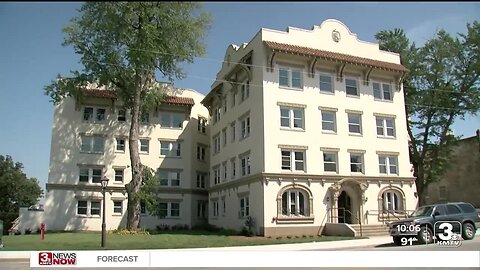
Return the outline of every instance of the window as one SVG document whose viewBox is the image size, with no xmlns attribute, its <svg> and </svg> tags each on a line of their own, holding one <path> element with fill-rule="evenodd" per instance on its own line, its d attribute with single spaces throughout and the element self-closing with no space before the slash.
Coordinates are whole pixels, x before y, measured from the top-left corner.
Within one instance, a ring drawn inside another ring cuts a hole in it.
<svg viewBox="0 0 480 270">
<path fill-rule="evenodd" d="M 377 135 L 380 136 L 391 137 L 395 137 L 395 127 L 394 118 L 388 117 L 378 117 L 377 115 L 376 119 L 376 123 Z"/>
<path fill-rule="evenodd" d="M 113 201 L 113 213 L 116 214 L 122 214 L 123 212 L 123 201 Z"/>
<path fill-rule="evenodd" d="M 126 140 L 123 138 L 116 138 L 116 151 L 119 152 L 125 152 L 125 144 Z"/>
<path fill-rule="evenodd" d="M 222 164 L 223 170 L 222 168 L 223 172 L 223 181 L 226 181 L 228 177 L 228 175 L 227 162 L 225 162 Z"/>
<path fill-rule="evenodd" d="M 349 95 L 355 96 L 359 96 L 358 88 L 357 84 L 357 80 L 355 79 L 345 79 L 346 90 L 346 94 Z"/>
<path fill-rule="evenodd" d="M 332 93 L 334 92 L 333 85 L 333 80 L 331 75 L 321 74 L 320 75 L 320 91 L 323 92 Z"/>
<path fill-rule="evenodd" d="M 235 106 L 236 102 L 236 92 L 232 92 L 231 107 L 233 108 Z"/>
<path fill-rule="evenodd" d="M 455 205 L 451 204 L 447 204 L 446 206 L 448 214 L 450 215 L 459 214 L 461 213 L 460 209 Z"/>
<path fill-rule="evenodd" d="M 206 180 L 207 174 L 205 173 L 197 172 L 196 179 L 197 177 L 197 188 L 205 188 L 206 186 Z"/>
<path fill-rule="evenodd" d="M 100 201 L 91 201 L 90 204 L 90 215 L 93 216 L 100 216 L 101 208 L 101 206 Z"/>
<path fill-rule="evenodd" d="M 175 218 L 180 216 L 180 203 L 172 202 L 160 202 L 159 205 L 159 217 L 162 218 Z"/>
<path fill-rule="evenodd" d="M 230 162 L 231 164 L 231 179 L 234 179 L 236 176 L 236 160 L 234 157 L 233 160 L 232 158 Z"/>
<path fill-rule="evenodd" d="M 226 201 L 224 197 L 221 199 L 222 209 L 222 216 L 225 216 L 226 212 Z"/>
<path fill-rule="evenodd" d="M 322 131 L 327 131 L 336 132 L 336 112 L 332 111 L 323 110 L 321 111 L 322 123 Z"/>
<path fill-rule="evenodd" d="M 205 201 L 197 201 L 197 217 L 201 219 L 206 219 L 207 217 L 207 202 Z"/>
<path fill-rule="evenodd" d="M 105 116 L 106 110 L 105 108 L 101 108 L 85 107 L 83 113 L 83 120 L 86 121 L 90 121 L 101 122 L 105 120 Z M 95 115 L 95 119 L 94 116 L 94 112 L 96 112 Z"/>
<path fill-rule="evenodd" d="M 118 112 L 117 120 L 120 122 L 125 122 L 126 120 L 126 110 L 122 109 L 119 109 Z"/>
<path fill-rule="evenodd" d="M 372 84 L 373 87 L 374 99 L 383 100 L 392 100 L 391 86 L 390 84 L 374 82 Z"/>
<path fill-rule="evenodd" d="M 379 168 L 380 174 L 397 175 L 398 175 L 398 169 L 397 171 L 398 164 L 397 157 L 395 156 L 379 156 Z"/>
<path fill-rule="evenodd" d="M 324 167 L 324 171 L 327 172 L 338 172 L 337 163 L 337 157 L 338 153 L 334 152 L 324 152 L 323 155 Z"/>
<path fill-rule="evenodd" d="M 213 169 L 214 185 L 215 183 L 215 185 L 220 183 L 220 167 L 217 167 Z"/>
<path fill-rule="evenodd" d="M 236 139 L 236 125 L 234 121 L 231 125 L 231 140 L 233 143 Z"/>
<path fill-rule="evenodd" d="M 361 114 L 352 113 L 348 113 L 348 122 L 349 132 L 355 134 L 362 134 L 361 121 Z"/>
<path fill-rule="evenodd" d="M 101 183 L 102 173 L 102 168 L 98 167 L 80 167 L 79 170 L 79 182 L 92 183 Z"/>
<path fill-rule="evenodd" d="M 77 203 L 77 215 L 90 216 L 95 216 L 100 217 L 101 206 L 100 201 L 92 200 L 79 200 Z"/>
<path fill-rule="evenodd" d="M 241 158 L 241 170 L 242 176 L 249 175 L 251 172 L 250 156 L 245 156 Z"/>
<path fill-rule="evenodd" d="M 197 159 L 201 161 L 205 161 L 206 157 L 206 147 L 202 145 L 197 145 Z"/>
<path fill-rule="evenodd" d="M 387 210 L 387 212 L 401 213 L 404 209 L 403 204 L 403 198 L 401 193 L 396 190 L 391 189 L 384 191 L 382 194 L 382 204 L 383 210 Z"/>
<path fill-rule="evenodd" d="M 280 117 L 281 127 L 285 127 L 295 129 L 304 129 L 304 109 L 300 108 L 280 107 Z"/>
<path fill-rule="evenodd" d="M 160 154 L 161 156 L 170 157 L 180 157 L 181 155 L 181 143 L 177 142 L 161 141 L 160 142 Z"/>
<path fill-rule="evenodd" d="M 300 89 L 303 89 L 303 70 L 294 68 L 284 67 L 280 67 L 279 70 L 279 85 L 281 86 Z"/>
<path fill-rule="evenodd" d="M 219 213 L 219 206 L 218 201 L 212 201 L 212 209 L 213 215 L 214 217 L 218 217 Z"/>
<path fill-rule="evenodd" d="M 218 122 L 221 118 L 221 109 L 220 107 L 216 107 L 214 108 L 214 112 L 213 119 L 214 123 Z"/>
<path fill-rule="evenodd" d="M 363 154 L 351 153 L 350 154 L 350 162 L 351 172 L 356 172 L 363 173 Z"/>
<path fill-rule="evenodd" d="M 149 113 L 147 112 L 142 112 L 140 122 L 143 124 L 148 124 L 149 122 Z"/>
<path fill-rule="evenodd" d="M 308 195 L 304 193 L 304 191 L 297 189 L 289 189 L 282 194 L 282 215 L 287 216 L 309 216 L 310 213 L 308 207 Z"/>
<path fill-rule="evenodd" d="M 241 86 L 241 101 L 243 101 L 249 97 L 250 88 L 250 84 L 249 80 L 246 80 Z"/>
<path fill-rule="evenodd" d="M 149 140 L 147 139 L 141 139 L 139 140 L 140 142 L 140 153 L 147 154 L 149 153 Z"/>
<path fill-rule="evenodd" d="M 94 109 L 91 107 L 86 107 L 84 108 L 83 119 L 85 121 L 89 121 L 93 120 L 93 113 Z"/>
<path fill-rule="evenodd" d="M 297 171 L 305 171 L 305 153 L 304 151 L 292 150 L 281 150 L 281 159 L 282 163 L 281 168 L 282 170 Z"/>
<path fill-rule="evenodd" d="M 118 182 L 122 183 L 124 179 L 124 170 L 122 169 L 114 169 L 115 175 L 115 180 L 113 181 Z"/>
<path fill-rule="evenodd" d="M 176 186 L 180 186 L 180 172 L 176 171 L 165 170 L 163 169 L 159 169 L 157 172 L 159 178 L 160 186 L 172 186 L 170 187 Z"/>
<path fill-rule="evenodd" d="M 214 151 L 214 153 L 219 153 L 220 151 L 220 137 L 221 136 L 217 135 L 213 137 Z"/>
<path fill-rule="evenodd" d="M 240 198 L 240 217 L 245 217 L 249 216 L 249 197 L 244 197 Z"/>
<path fill-rule="evenodd" d="M 222 141 L 223 141 L 222 145 L 225 146 L 227 142 L 227 132 L 226 128 L 222 130 Z"/>
<path fill-rule="evenodd" d="M 224 114 L 226 113 L 228 109 L 227 104 L 227 97 L 225 96 L 222 101 L 223 112 Z"/>
<path fill-rule="evenodd" d="M 203 117 L 199 117 L 198 122 L 198 132 L 202 134 L 205 134 L 206 132 L 207 119 Z"/>
<path fill-rule="evenodd" d="M 184 115 L 183 113 L 167 112 L 161 112 L 161 127 L 164 128 L 182 128 L 183 125 Z M 206 133 L 205 132 L 204 128 L 202 133 Z"/>
<path fill-rule="evenodd" d="M 81 138 L 81 149 L 80 147 L 81 152 L 88 153 L 104 153 L 105 139 L 103 136 L 92 136 L 82 135 Z"/>
<path fill-rule="evenodd" d="M 242 139 L 248 137 L 250 133 L 250 117 L 248 116 L 239 121 L 241 122 L 241 137 Z"/>
</svg>

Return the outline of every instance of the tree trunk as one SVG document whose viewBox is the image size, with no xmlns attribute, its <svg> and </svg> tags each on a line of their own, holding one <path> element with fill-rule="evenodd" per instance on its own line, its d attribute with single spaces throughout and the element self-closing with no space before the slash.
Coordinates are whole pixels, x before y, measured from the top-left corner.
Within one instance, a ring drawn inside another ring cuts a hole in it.
<svg viewBox="0 0 480 270">
<path fill-rule="evenodd" d="M 137 195 L 141 188 L 143 173 L 143 166 L 142 166 L 139 154 L 139 123 L 141 99 L 141 92 L 138 88 L 135 93 L 132 110 L 131 124 L 129 138 L 129 145 L 130 157 L 132 172 L 132 178 L 131 182 L 125 185 L 128 196 L 127 211 L 127 229 L 130 230 L 139 228 L 140 218 L 140 200 Z"/>
</svg>

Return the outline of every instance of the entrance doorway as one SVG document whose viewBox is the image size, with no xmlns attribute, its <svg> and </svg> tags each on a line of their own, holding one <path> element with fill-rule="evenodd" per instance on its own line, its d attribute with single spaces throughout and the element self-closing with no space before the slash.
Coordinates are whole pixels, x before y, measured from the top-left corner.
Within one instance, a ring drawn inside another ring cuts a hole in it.
<svg viewBox="0 0 480 270">
<path fill-rule="evenodd" d="M 341 223 L 345 223 L 352 224 L 352 219 L 351 214 L 352 208 L 351 199 L 349 195 L 344 191 L 342 191 L 338 198 L 338 222 Z"/>
</svg>

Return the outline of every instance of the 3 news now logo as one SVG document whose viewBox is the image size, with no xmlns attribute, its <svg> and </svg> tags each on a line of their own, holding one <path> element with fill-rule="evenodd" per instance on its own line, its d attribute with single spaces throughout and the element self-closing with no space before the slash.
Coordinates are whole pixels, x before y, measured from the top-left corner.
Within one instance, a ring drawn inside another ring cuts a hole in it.
<svg viewBox="0 0 480 270">
<path fill-rule="evenodd" d="M 77 254 L 72 252 L 40 252 L 38 255 L 38 261 L 39 265 L 76 265 L 77 261 Z"/>
</svg>

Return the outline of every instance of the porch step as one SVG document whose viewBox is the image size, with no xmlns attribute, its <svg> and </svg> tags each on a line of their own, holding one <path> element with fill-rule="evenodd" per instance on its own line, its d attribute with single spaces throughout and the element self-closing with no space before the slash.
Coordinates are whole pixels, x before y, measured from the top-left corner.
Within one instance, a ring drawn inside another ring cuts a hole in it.
<svg viewBox="0 0 480 270">
<path fill-rule="evenodd" d="M 381 224 L 377 224 L 379 225 L 363 225 L 361 226 L 362 232 L 362 236 L 367 236 L 365 237 L 372 236 L 385 236 L 389 235 L 389 229 L 387 225 Z M 360 225 L 358 224 L 350 224 L 350 225 L 356 232 L 355 236 L 360 236 Z"/>
</svg>

